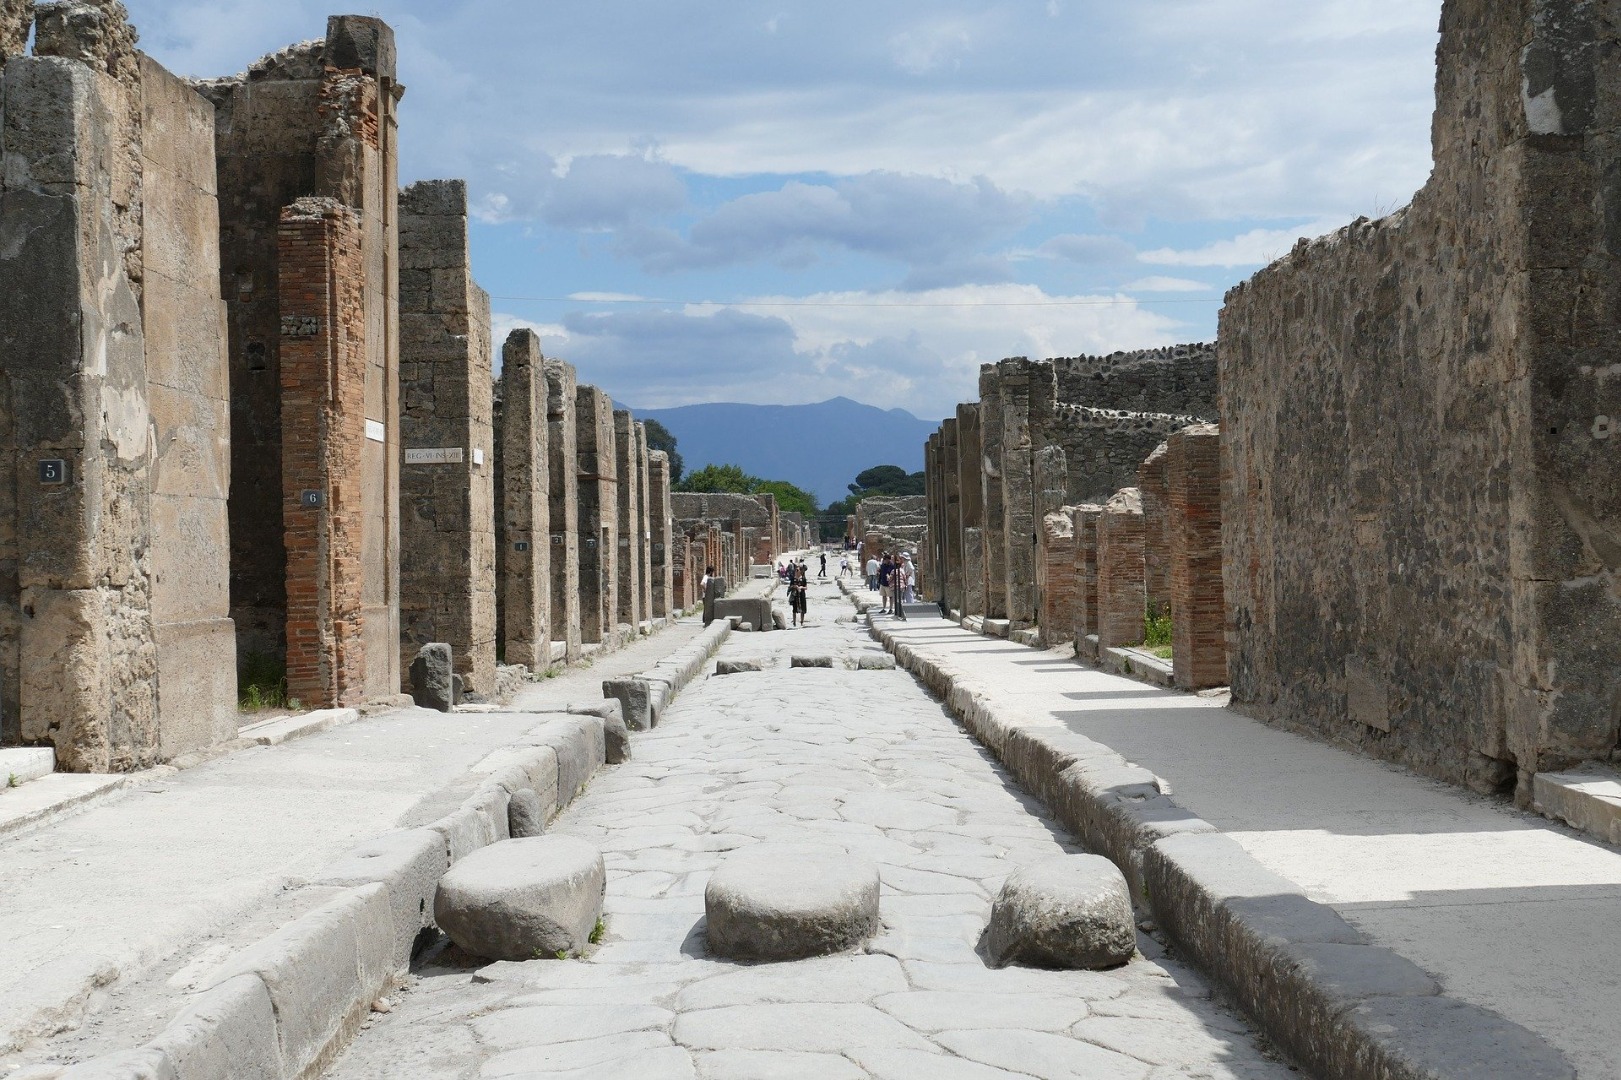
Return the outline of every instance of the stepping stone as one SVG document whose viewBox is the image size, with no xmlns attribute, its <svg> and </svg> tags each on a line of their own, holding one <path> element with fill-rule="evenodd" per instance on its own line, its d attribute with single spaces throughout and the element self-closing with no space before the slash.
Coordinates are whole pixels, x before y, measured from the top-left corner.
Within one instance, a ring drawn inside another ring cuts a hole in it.
<svg viewBox="0 0 1621 1080">
<path fill-rule="evenodd" d="M 1011 873 L 994 903 L 986 939 L 987 953 L 997 967 L 1012 963 L 1045 968 L 1097 970 L 1122 965 L 1134 958 L 1136 945 L 1135 922 L 1126 881 L 1116 865 L 1099 855 L 1064 855 L 1022 867 Z"/>
<path fill-rule="evenodd" d="M 728 675 L 747 672 L 758 672 L 763 670 L 763 665 L 758 661 L 734 660 L 718 660 L 716 666 L 715 675 Z"/>
<path fill-rule="evenodd" d="M 457 700 L 457 679 L 454 674 L 451 645 L 443 643 L 430 643 L 421 647 L 409 669 L 413 700 L 417 706 L 445 712 L 452 712 Z"/>
<path fill-rule="evenodd" d="M 834 666 L 832 656 L 791 656 L 790 668 L 830 668 Z"/>
<path fill-rule="evenodd" d="M 839 952 L 856 947 L 874 935 L 879 927 L 879 873 L 875 863 L 833 851 L 825 852 L 761 847 L 734 852 L 710 877 L 705 893 L 707 947 L 711 955 L 742 960 L 792 960 Z"/>
<path fill-rule="evenodd" d="M 873 655 L 862 655 L 857 660 L 856 666 L 858 670 L 896 670 L 896 659 L 891 655 L 885 653 Z"/>
<path fill-rule="evenodd" d="M 551 835 L 501 841 L 471 853 L 454 864 L 440 880 L 434 903 L 436 924 L 466 952 L 496 960 L 524 961 L 584 950 L 601 914 L 605 887 L 605 866 L 598 848 L 574 837 Z"/>
</svg>

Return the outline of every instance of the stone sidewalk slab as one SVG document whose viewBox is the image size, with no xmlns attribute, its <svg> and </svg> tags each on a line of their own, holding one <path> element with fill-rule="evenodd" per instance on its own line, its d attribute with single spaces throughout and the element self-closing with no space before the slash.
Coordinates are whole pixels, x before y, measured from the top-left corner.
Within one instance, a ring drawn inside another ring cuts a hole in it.
<svg viewBox="0 0 1621 1080">
<path fill-rule="evenodd" d="M 1621 1040 L 1615 1025 L 1621 993 L 1621 938 L 1601 928 L 1621 925 L 1621 852 L 1545 819 L 1326 744 L 1253 721 L 1215 699 L 1156 688 L 1076 663 L 1068 649 L 1041 651 L 975 634 L 943 619 L 898 624 L 878 618 L 876 631 L 898 651 L 927 661 L 932 689 L 971 700 L 975 709 L 1036 729 L 1059 731 L 1124 757 L 1151 781 L 1168 808 L 1214 828 L 1308 901 L 1327 906 L 1368 942 L 1411 961 L 1438 981 L 1445 995 L 1520 1024 L 1562 1052 L 1584 1080 L 1621 1076 Z"/>
</svg>

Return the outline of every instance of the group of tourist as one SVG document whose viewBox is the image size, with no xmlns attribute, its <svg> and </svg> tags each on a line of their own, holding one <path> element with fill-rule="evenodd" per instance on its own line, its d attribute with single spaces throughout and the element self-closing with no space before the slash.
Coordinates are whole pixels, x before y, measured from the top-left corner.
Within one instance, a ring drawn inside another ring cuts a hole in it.
<svg viewBox="0 0 1621 1080">
<path fill-rule="evenodd" d="M 793 626 L 800 627 L 804 626 L 808 605 L 808 568 L 804 558 L 791 560 L 785 565 L 779 564 L 779 577 L 786 583 L 791 617 Z M 823 560 L 825 567 L 825 554 Z"/>
<path fill-rule="evenodd" d="M 868 589 L 881 593 L 881 613 L 892 615 L 899 619 L 905 620 L 904 604 L 914 601 L 917 582 L 916 571 L 910 553 L 892 554 L 884 551 L 881 557 L 869 557 L 865 567 Z"/>
</svg>

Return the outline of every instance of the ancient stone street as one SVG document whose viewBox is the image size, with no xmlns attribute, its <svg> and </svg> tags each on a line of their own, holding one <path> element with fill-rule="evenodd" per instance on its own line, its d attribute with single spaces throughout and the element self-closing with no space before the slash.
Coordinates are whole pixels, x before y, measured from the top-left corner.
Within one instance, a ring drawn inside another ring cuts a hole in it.
<svg viewBox="0 0 1621 1080">
<path fill-rule="evenodd" d="M 1006 1076 L 1117 1078 L 1283 1078 L 1293 1071 L 1269 1058 L 1244 1020 L 1212 1001 L 1205 980 L 1140 934 L 1144 958 L 1103 973 L 989 968 L 976 948 L 996 892 L 1012 868 L 1078 848 L 906 672 L 854 669 L 859 657 L 882 655 L 829 582 L 812 585 L 809 626 L 798 631 L 734 635 L 718 655 L 727 660 L 759 660 L 767 670 L 710 677 L 686 690 L 653 731 L 636 736 L 634 760 L 603 772 L 551 830 L 599 844 L 609 867 L 604 938 L 587 958 L 490 964 L 449 951 L 420 969 L 328 1074 L 336 1080 L 545 1076 L 608 1078 L 983 1078 Z M 790 963 L 741 964 L 706 958 L 702 925 L 705 881 L 726 853 L 762 843 L 811 845 L 864 856 L 880 866 L 882 931 L 863 951 Z M 788 669 L 797 655 L 831 655 L 834 668 Z"/>
</svg>

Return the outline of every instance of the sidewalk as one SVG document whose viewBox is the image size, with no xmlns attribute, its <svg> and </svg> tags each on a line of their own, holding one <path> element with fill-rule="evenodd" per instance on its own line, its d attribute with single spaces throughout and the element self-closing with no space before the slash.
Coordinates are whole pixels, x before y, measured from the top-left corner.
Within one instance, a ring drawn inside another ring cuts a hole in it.
<svg viewBox="0 0 1621 1080">
<path fill-rule="evenodd" d="M 440 713 L 412 707 L 379 714 L 288 743 L 236 752 L 184 771 L 163 768 L 134 776 L 122 792 L 73 816 L 0 841 L 0 1047 L 0 1075 L 24 1057 L 7 1057 L 10 1049 L 36 1035 L 75 1026 L 89 1007 L 83 1030 L 61 1037 L 97 1052 L 139 1043 L 125 1031 L 166 1024 L 174 1010 L 167 995 L 185 990 L 187 979 L 223 959 L 245 934 L 250 940 L 300 912 L 287 909 L 286 886 L 298 883 L 356 844 L 395 827 L 415 805 L 453 782 L 481 759 L 537 726 L 539 709 L 602 700 L 602 679 L 642 671 L 696 637 L 703 627 L 695 617 L 520 691 L 510 712 Z"/>
<path fill-rule="evenodd" d="M 1176 803 L 1223 831 L 1268 869 L 1298 884 L 1311 899 L 1330 906 L 1367 937 L 1434 975 L 1447 995 L 1495 1012 L 1543 1037 L 1565 1054 L 1583 1080 L 1621 1077 L 1621 852 L 1547 820 L 1317 741 L 1264 726 L 1208 698 L 1155 688 L 1077 664 L 1069 649 L 1042 651 L 973 634 L 942 618 L 897 623 L 875 616 L 879 631 L 972 685 L 1000 711 L 1058 723 L 1117 752 L 1166 781 Z"/>
</svg>

